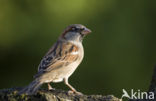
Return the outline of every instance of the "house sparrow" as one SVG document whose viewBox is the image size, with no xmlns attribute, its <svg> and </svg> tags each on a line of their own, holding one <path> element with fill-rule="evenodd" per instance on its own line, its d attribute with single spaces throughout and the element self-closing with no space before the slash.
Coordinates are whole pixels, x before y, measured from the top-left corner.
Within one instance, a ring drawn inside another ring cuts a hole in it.
<svg viewBox="0 0 156 101">
<path fill-rule="evenodd" d="M 49 90 L 53 88 L 51 87 L 50 83 L 53 82 L 60 82 L 64 81 L 65 84 L 70 88 L 72 92 L 77 93 L 79 93 L 68 83 L 68 79 L 76 69 L 81 62 L 84 56 L 84 51 L 82 43 L 83 38 L 92 31 L 80 24 L 73 24 L 69 26 L 68 26 L 61 35 L 58 39 L 56 43 L 50 48 L 46 55 L 42 59 L 38 68 L 38 72 L 34 77 L 35 80 L 33 81 L 26 87 L 19 92 L 20 94 L 25 93 L 29 94 L 34 94 L 39 88 L 42 84 L 46 83 L 48 84 L 48 88 Z"/>
</svg>

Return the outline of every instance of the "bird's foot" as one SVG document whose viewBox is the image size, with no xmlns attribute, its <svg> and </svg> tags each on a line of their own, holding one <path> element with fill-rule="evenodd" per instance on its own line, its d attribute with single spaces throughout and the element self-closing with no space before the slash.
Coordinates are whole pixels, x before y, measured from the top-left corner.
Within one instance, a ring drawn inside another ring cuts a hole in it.
<svg viewBox="0 0 156 101">
<path fill-rule="evenodd" d="M 49 91 L 53 91 L 57 89 L 54 88 L 49 88 L 51 89 L 48 88 Z"/>
<path fill-rule="evenodd" d="M 84 95 L 80 92 L 76 91 L 70 91 L 72 90 L 68 91 L 68 93 L 69 95 L 73 94 L 80 95 Z"/>
</svg>

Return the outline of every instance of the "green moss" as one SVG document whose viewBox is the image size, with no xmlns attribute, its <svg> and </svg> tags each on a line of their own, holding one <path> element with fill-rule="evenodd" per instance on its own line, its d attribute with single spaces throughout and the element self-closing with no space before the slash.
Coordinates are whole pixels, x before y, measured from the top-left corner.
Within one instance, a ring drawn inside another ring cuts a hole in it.
<svg viewBox="0 0 156 101">
<path fill-rule="evenodd" d="M 16 89 L 12 89 L 13 88 L 9 89 L 6 89 L 0 90 L 0 101 L 2 100 L 3 101 L 120 101 L 119 99 L 115 97 L 110 95 L 110 96 L 95 95 L 91 95 L 89 96 L 85 95 L 79 96 L 81 95 L 71 94 L 69 95 L 67 91 L 59 90 L 51 91 L 41 90 L 37 92 L 39 93 L 32 95 L 28 95 L 24 94 L 18 95 L 18 90 Z"/>
</svg>

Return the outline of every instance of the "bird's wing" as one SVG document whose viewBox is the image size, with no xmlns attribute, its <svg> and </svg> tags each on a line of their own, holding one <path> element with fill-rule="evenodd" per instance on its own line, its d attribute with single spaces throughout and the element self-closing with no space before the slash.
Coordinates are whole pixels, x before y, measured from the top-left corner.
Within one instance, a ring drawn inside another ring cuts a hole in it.
<svg viewBox="0 0 156 101">
<path fill-rule="evenodd" d="M 52 70 L 55 69 L 59 68 L 63 66 L 65 66 L 77 60 L 79 56 L 78 53 L 78 47 L 75 45 L 69 42 L 61 42 L 59 41 L 54 44 L 54 45 L 43 58 L 41 61 L 41 62 L 38 68 L 38 72 L 37 76 L 39 73 L 39 75 L 43 73 L 43 72 L 47 72 Z"/>
</svg>

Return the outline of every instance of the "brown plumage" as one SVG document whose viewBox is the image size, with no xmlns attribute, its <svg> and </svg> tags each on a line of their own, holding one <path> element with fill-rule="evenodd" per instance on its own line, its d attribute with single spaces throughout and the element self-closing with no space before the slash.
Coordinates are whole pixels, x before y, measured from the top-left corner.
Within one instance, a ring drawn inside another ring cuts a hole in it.
<svg viewBox="0 0 156 101">
<path fill-rule="evenodd" d="M 67 27 L 63 33 L 59 38 L 57 42 L 50 48 L 46 55 L 42 59 L 38 68 L 38 72 L 34 77 L 35 80 L 22 90 L 21 89 L 20 94 L 25 93 L 30 94 L 34 94 L 40 86 L 44 83 L 48 83 L 48 88 L 51 89 L 53 89 L 52 88 L 49 83 L 52 82 L 59 82 L 64 81 L 67 86 L 74 92 L 77 93 L 77 91 L 68 83 L 68 79 L 75 70 L 77 67 L 81 62 L 83 58 L 84 54 L 82 43 L 82 40 L 84 36 L 91 32 L 91 31 L 84 26 L 79 24 L 75 24 Z"/>
</svg>

